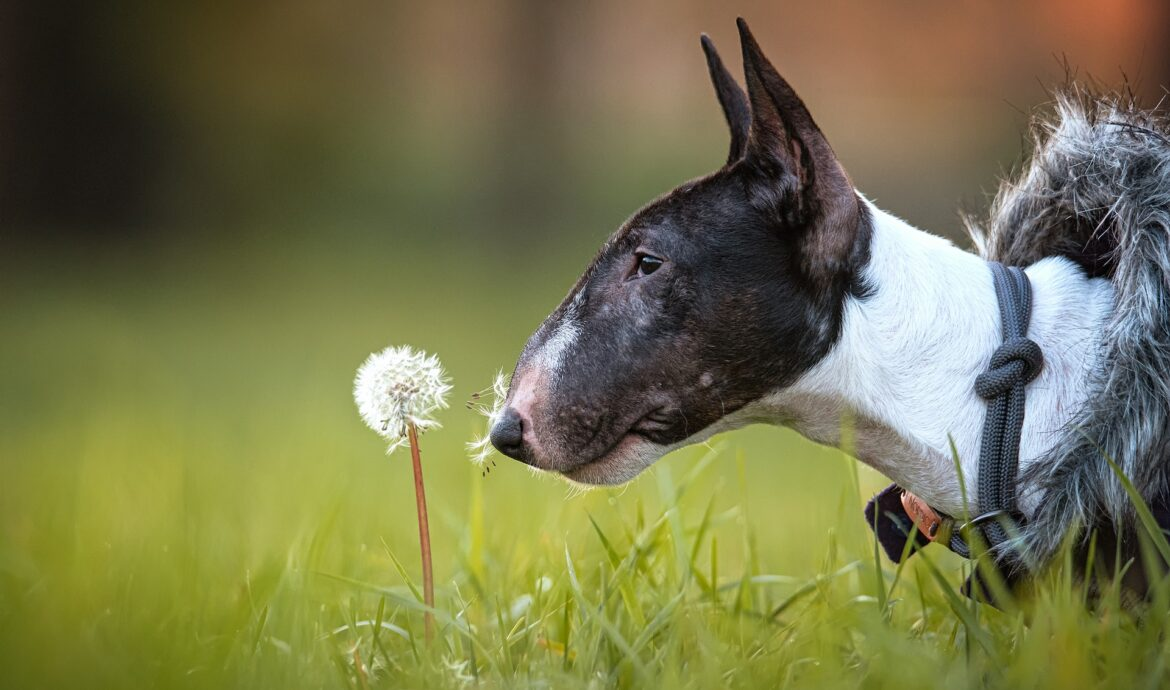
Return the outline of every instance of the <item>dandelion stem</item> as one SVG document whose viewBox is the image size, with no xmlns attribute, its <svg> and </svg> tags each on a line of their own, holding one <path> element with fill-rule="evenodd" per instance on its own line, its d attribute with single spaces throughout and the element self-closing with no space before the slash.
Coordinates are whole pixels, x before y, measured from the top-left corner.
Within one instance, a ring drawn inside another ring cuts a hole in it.
<svg viewBox="0 0 1170 690">
<path fill-rule="evenodd" d="M 434 631 L 433 613 L 429 610 L 434 608 L 434 599 L 432 565 L 428 518 L 417 430 L 413 422 L 408 422 L 408 433 L 411 452 L 416 499 L 423 578 L 424 602 L 428 609 L 425 614 L 424 622 L 426 639 L 428 643 L 432 640 Z"/>
<path fill-rule="evenodd" d="M 353 652 L 353 658 L 358 679 L 360 684 L 361 690 L 369 690 L 367 675 L 367 673 L 360 654 L 360 645 L 355 645 Z"/>
</svg>

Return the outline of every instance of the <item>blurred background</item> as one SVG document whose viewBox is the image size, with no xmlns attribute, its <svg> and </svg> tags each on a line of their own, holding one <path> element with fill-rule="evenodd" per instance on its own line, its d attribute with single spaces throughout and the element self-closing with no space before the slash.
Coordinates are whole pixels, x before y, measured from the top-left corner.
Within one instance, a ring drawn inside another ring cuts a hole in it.
<svg viewBox="0 0 1170 690">
<path fill-rule="evenodd" d="M 740 64 L 734 18 L 745 15 L 770 58 L 802 95 L 861 190 L 890 212 L 963 243 L 956 209 L 983 210 L 1000 174 L 1022 160 L 1030 112 L 1071 74 L 1112 88 L 1127 83 L 1147 106 L 1159 102 L 1170 79 L 1170 6 L 1158 0 L 949 3 L 740 3 L 495 0 L 488 2 L 125 2 L 106 3 L 0 3 L 0 663 L 11 686 L 79 674 L 116 683 L 223 682 L 235 635 L 256 613 L 261 594 L 294 588 L 298 604 L 264 614 L 295 650 L 300 617 L 335 623 L 344 590 L 290 582 L 290 573 L 323 572 L 400 585 L 385 548 L 417 572 L 413 499 L 406 454 L 384 457 L 379 439 L 361 426 L 349 395 L 353 373 L 368 351 L 409 343 L 439 354 L 454 377 L 453 407 L 424 442 L 439 583 L 477 559 L 523 579 L 529 563 L 586 547 L 589 515 L 616 520 L 657 504 L 662 484 L 692 465 L 704 449 L 681 451 L 628 489 L 569 497 L 564 485 L 503 462 L 486 478 L 467 463 L 461 445 L 483 426 L 461 403 L 512 363 L 529 334 L 562 297 L 604 238 L 643 202 L 722 163 L 728 141 L 697 38 L 708 31 L 735 72 Z M 858 511 L 848 459 L 773 428 L 732 433 L 698 493 L 698 510 L 712 497 L 754 536 L 770 570 L 795 575 L 812 572 L 833 539 L 837 515 Z M 745 551 L 733 540 L 718 551 L 730 574 L 741 569 Z M 882 481 L 863 469 L 863 498 Z M 466 531 L 472 514 L 483 517 L 478 538 Z"/>
</svg>

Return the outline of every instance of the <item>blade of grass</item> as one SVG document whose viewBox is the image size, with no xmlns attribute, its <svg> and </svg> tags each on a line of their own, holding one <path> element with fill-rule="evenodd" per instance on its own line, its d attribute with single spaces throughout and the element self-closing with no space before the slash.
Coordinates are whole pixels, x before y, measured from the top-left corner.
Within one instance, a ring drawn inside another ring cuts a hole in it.
<svg viewBox="0 0 1170 690">
<path fill-rule="evenodd" d="M 645 625 L 645 618 L 638 603 L 630 578 L 634 570 L 634 562 L 637 558 L 638 552 L 637 545 L 632 546 L 624 562 L 620 557 L 618 553 L 597 522 L 593 518 L 591 514 L 587 516 L 594 530 L 604 545 L 614 570 L 610 583 L 620 594 L 627 611 L 636 625 L 640 627 Z"/>
<path fill-rule="evenodd" d="M 390 588 L 365 582 L 345 576 L 317 571 L 316 575 L 323 577 L 367 591 L 382 595 L 389 601 L 402 608 L 422 613 L 431 612 L 440 623 L 447 627 L 453 628 L 474 640 L 475 638 L 466 622 L 458 620 L 442 609 L 428 607 L 420 601 L 399 595 Z"/>
<path fill-rule="evenodd" d="M 773 609 L 769 615 L 769 619 L 774 620 L 792 605 L 809 594 L 816 591 L 824 585 L 844 575 L 854 572 L 861 565 L 861 561 L 852 561 L 831 573 L 818 575 L 800 587 Z"/>
<path fill-rule="evenodd" d="M 716 494 L 713 492 L 711 498 L 708 502 L 696 532 L 690 555 L 690 563 L 693 568 L 703 540 L 710 525 Z"/>
<path fill-rule="evenodd" d="M 391 560 L 396 570 L 404 582 L 419 603 L 424 601 L 423 593 L 416 585 L 409 575 L 407 571 L 402 563 L 393 552 L 384 539 L 381 540 L 385 551 Z"/>
<path fill-rule="evenodd" d="M 929 554 L 924 551 L 918 555 L 946 599 L 949 606 L 958 618 L 956 625 L 960 624 L 964 627 L 967 638 L 975 640 L 985 651 L 996 667 L 1001 666 L 1001 661 L 993 642 L 988 633 L 979 626 L 975 613 L 968 607 L 959 593 L 955 591 L 949 580 L 938 568 Z"/>
<path fill-rule="evenodd" d="M 571 632 L 572 628 L 571 605 L 573 600 L 571 593 L 566 592 L 564 606 L 564 610 L 563 629 L 564 627 L 563 642 L 564 656 L 561 670 L 568 671 L 571 660 L 571 648 L 570 643 L 572 639 Z"/>
<path fill-rule="evenodd" d="M 635 652 L 639 652 L 654 636 L 660 629 L 664 627 L 677 607 L 685 599 L 685 592 L 680 592 L 669 600 L 642 631 L 631 645 L 631 649 Z"/>
<path fill-rule="evenodd" d="M 609 642 L 615 646 L 624 656 L 624 661 L 628 661 L 640 678 L 643 687 L 650 687 L 646 683 L 652 683 L 652 676 L 643 664 L 642 660 L 614 623 L 605 616 L 603 610 L 594 610 L 585 596 L 577 577 L 570 553 L 566 546 L 565 557 L 570 587 L 578 603 L 578 607 L 581 612 L 593 620 Z"/>
<path fill-rule="evenodd" d="M 1129 478 L 1112 458 L 1102 450 L 1102 455 L 1128 495 L 1136 510 L 1143 526 L 1158 552 L 1166 563 L 1170 565 L 1170 545 L 1165 534 L 1147 504 Z"/>
<path fill-rule="evenodd" d="M 267 623 L 269 613 L 269 609 L 268 605 L 265 605 L 261 612 L 253 638 L 251 645 L 252 654 L 256 654 Z"/>
</svg>

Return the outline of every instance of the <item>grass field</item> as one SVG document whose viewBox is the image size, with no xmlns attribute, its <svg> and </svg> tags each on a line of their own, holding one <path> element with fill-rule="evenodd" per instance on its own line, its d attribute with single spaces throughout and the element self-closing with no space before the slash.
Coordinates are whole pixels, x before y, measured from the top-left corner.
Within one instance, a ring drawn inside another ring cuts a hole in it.
<svg viewBox="0 0 1170 690">
<path fill-rule="evenodd" d="M 514 270 L 498 258 L 457 248 L 411 251 L 382 238 L 341 252 L 323 235 L 317 240 L 235 242 L 194 254 L 161 248 L 139 253 L 29 252 L 0 272 L 0 685 L 5 687 L 386 688 L 423 687 L 1163 687 L 1170 683 L 1164 599 L 1140 625 L 1111 606 L 1089 613 L 1078 591 L 1058 571 L 1045 581 L 1026 611 L 1003 612 L 973 604 L 956 594 L 966 564 L 936 546 L 901 570 L 877 555 L 859 509 L 883 479 L 836 451 L 815 447 L 782 430 L 755 428 L 718 438 L 710 446 L 679 451 L 627 488 L 579 493 L 504 460 L 485 478 L 466 461 L 463 445 L 483 422 L 460 404 L 512 361 L 529 332 L 563 293 L 584 257 Z M 353 372 L 369 350 L 409 343 L 441 355 L 455 381 L 454 407 L 439 417 L 446 427 L 422 438 L 435 553 L 439 632 L 432 645 L 422 642 L 415 518 L 408 455 L 383 456 L 381 440 L 362 426 L 349 395 Z"/>
</svg>

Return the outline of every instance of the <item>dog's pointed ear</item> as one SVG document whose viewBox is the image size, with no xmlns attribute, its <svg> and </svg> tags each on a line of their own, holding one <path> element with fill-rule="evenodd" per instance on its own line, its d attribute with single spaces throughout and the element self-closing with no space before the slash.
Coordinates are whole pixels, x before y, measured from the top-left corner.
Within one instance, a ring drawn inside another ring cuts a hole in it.
<svg viewBox="0 0 1170 690">
<path fill-rule="evenodd" d="M 737 22 L 740 31 L 746 80 L 751 111 L 751 125 L 744 158 L 745 165 L 754 182 L 749 187 L 753 203 L 785 228 L 805 228 L 807 235 L 801 237 L 802 267 L 814 277 L 827 277 L 839 274 L 852 258 L 861 217 L 860 202 L 850 180 L 803 102 L 763 54 L 744 20 L 740 18 Z"/>
<path fill-rule="evenodd" d="M 741 159 L 745 151 L 751 120 L 747 97 L 725 66 L 711 40 L 706 34 L 701 34 L 701 44 L 706 57 L 709 72 L 717 97 L 730 131 L 730 148 L 727 163 L 729 165 Z"/>
</svg>

